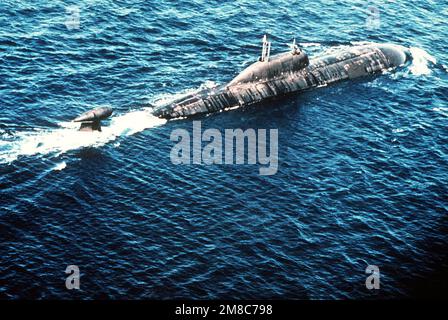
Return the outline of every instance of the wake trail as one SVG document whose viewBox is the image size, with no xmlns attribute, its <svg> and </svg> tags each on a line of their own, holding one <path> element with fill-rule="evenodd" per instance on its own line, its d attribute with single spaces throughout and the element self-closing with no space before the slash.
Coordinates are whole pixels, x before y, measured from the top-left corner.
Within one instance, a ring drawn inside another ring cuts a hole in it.
<svg viewBox="0 0 448 320">
<path fill-rule="evenodd" d="M 412 56 L 412 62 L 409 68 L 412 74 L 419 76 L 420 75 L 428 75 L 432 73 L 431 67 L 437 64 L 437 59 L 430 54 L 426 51 L 420 48 L 414 47 L 410 47 L 409 50 Z"/>
<path fill-rule="evenodd" d="M 122 136 L 129 136 L 146 129 L 162 125 L 167 121 L 156 117 L 151 114 L 152 108 L 145 108 L 140 110 L 135 110 L 113 116 L 110 120 L 110 124 L 102 126 L 102 132 L 86 132 L 78 131 L 79 123 L 67 122 L 59 123 L 60 128 L 52 129 L 48 129 L 38 128 L 31 131 L 20 131 L 9 133 L 3 137 L 0 132 L 0 163 L 10 163 L 22 156 L 45 155 L 51 154 L 60 155 L 69 151 L 79 149 L 85 147 L 99 147 Z"/>
<path fill-rule="evenodd" d="M 59 128 L 36 128 L 24 131 L 7 128 L 0 128 L 0 164 L 10 163 L 23 156 L 50 155 L 54 155 L 58 156 L 72 150 L 75 150 L 87 147 L 100 147 L 120 137 L 133 135 L 144 130 L 160 126 L 166 123 L 167 119 L 160 119 L 152 114 L 154 108 L 150 107 L 146 107 L 120 114 L 115 114 L 110 118 L 108 126 L 106 120 L 102 128 L 102 132 L 86 132 L 78 131 L 80 124 L 72 122 L 64 122 L 58 123 Z M 197 88 L 189 89 L 173 94 L 161 94 L 154 98 L 152 105 L 156 107 L 167 104 L 185 96 L 202 90 L 208 88 L 214 87 L 218 84 L 208 81 Z M 57 166 L 53 170 L 61 170 L 65 168 L 66 164 Z M 119 142 L 114 145 L 118 146 Z"/>
</svg>

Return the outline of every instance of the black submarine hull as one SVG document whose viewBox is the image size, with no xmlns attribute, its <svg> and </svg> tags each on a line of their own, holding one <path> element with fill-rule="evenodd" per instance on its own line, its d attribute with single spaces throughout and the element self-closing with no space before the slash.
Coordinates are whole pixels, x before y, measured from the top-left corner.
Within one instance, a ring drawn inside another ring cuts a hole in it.
<svg viewBox="0 0 448 320">
<path fill-rule="evenodd" d="M 80 122 L 81 124 L 79 131 L 86 131 L 88 132 L 97 131 L 101 132 L 101 120 L 104 120 L 111 116 L 113 112 L 113 109 L 109 107 L 101 107 L 85 112 L 73 120 L 73 122 Z"/>
<path fill-rule="evenodd" d="M 213 113 L 259 103 L 266 100 L 288 95 L 342 81 L 375 75 L 387 70 L 391 70 L 403 65 L 410 59 L 410 55 L 406 48 L 389 44 L 370 44 L 368 45 L 354 46 L 347 49 L 334 52 L 309 60 L 306 54 L 303 60 L 307 61 L 305 65 L 297 67 L 300 63 L 300 58 L 289 59 L 293 65 L 286 65 L 284 57 L 291 53 L 286 53 L 273 57 L 272 62 L 257 62 L 243 72 L 227 85 L 216 87 L 185 96 L 171 103 L 154 109 L 153 114 L 158 117 L 167 119 L 192 117 L 197 115 Z"/>
</svg>

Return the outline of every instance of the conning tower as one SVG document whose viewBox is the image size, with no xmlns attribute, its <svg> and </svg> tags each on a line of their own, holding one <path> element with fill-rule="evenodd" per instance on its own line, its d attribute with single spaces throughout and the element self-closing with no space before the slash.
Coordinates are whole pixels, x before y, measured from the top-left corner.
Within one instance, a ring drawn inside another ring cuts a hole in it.
<svg viewBox="0 0 448 320">
<path fill-rule="evenodd" d="M 271 43 L 267 39 L 266 34 L 263 38 L 263 43 L 262 54 L 258 61 L 248 67 L 229 83 L 228 86 L 251 82 L 264 81 L 268 81 L 278 77 L 284 76 L 288 73 L 295 72 L 305 68 L 309 65 L 309 59 L 306 53 L 301 50 L 297 45 L 295 39 L 294 39 L 292 44 L 290 44 L 291 51 L 273 56 L 271 58 L 270 53 Z"/>
</svg>

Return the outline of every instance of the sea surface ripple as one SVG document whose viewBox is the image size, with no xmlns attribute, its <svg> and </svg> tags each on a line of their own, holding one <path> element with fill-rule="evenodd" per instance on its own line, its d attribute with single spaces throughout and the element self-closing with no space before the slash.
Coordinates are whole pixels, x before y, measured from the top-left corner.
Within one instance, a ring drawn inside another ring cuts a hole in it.
<svg viewBox="0 0 448 320">
<path fill-rule="evenodd" d="M 426 285 L 438 286 L 439 275 L 447 270 L 448 92 L 447 60 L 448 36 L 448 7 L 446 1 L 369 1 L 213 1 L 35 1 L 31 2 L 3 0 L 0 9 L 0 298 L 60 299 L 277 298 L 303 299 L 386 298 L 414 297 Z M 279 130 L 279 172 L 272 176 L 260 176 L 256 165 L 173 165 L 170 160 L 170 133 L 177 128 L 192 130 L 191 120 L 167 122 L 153 117 L 147 104 L 159 104 L 206 86 L 226 83 L 259 56 L 261 36 L 266 32 L 273 41 L 273 53 L 282 52 L 294 37 L 311 56 L 333 47 L 365 42 L 390 42 L 413 48 L 414 63 L 404 69 L 369 80 L 335 85 L 245 110 L 235 110 L 201 118 L 203 128 L 275 128 Z M 101 134 L 78 133 L 69 121 L 82 112 L 100 106 L 112 106 L 116 112 Z M 78 264 L 81 272 L 81 291 L 65 289 L 65 267 Z M 381 272 L 381 289 L 368 291 L 365 284 L 367 265 L 378 265 Z M 80 29 L 66 27 L 67 6 L 79 6 Z M 380 11 L 380 26 L 369 29 L 368 18 L 372 6 Z"/>
</svg>

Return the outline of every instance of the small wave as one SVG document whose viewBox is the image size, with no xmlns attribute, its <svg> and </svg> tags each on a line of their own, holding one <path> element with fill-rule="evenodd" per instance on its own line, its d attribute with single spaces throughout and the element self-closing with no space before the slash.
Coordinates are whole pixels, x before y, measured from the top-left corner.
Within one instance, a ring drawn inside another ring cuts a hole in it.
<svg viewBox="0 0 448 320">
<path fill-rule="evenodd" d="M 354 46 L 359 46 L 368 45 L 375 44 L 374 42 L 368 41 L 351 41 L 350 44 Z"/>
<path fill-rule="evenodd" d="M 302 43 L 303 42 L 299 43 L 299 46 L 302 47 L 306 48 L 311 47 L 319 47 L 323 46 L 319 43 L 309 42 L 304 42 Z"/>
<path fill-rule="evenodd" d="M 67 165 L 65 161 L 63 161 L 55 165 L 52 169 L 54 171 L 60 171 L 66 168 Z"/>
<path fill-rule="evenodd" d="M 138 12 L 138 10 L 137 9 L 129 8 L 122 8 L 118 9 L 113 9 L 112 11 L 119 16 L 126 16 L 132 13 Z"/>
<path fill-rule="evenodd" d="M 432 110 L 441 114 L 446 117 L 448 117 L 448 108 L 444 107 L 436 107 L 432 109 Z"/>
<path fill-rule="evenodd" d="M 412 74 L 417 75 L 427 75 L 431 73 L 430 64 L 436 64 L 437 62 L 436 58 L 432 56 L 426 51 L 422 49 L 416 47 L 412 47 L 408 50 L 410 50 L 413 60 L 412 58 L 412 63 L 409 68 Z"/>
<path fill-rule="evenodd" d="M 101 132 L 81 132 L 77 130 L 78 126 L 77 124 L 69 122 L 60 123 L 61 128 L 55 129 L 40 129 L 32 131 L 22 132 L 16 132 L 13 140 L 4 140 L 0 141 L 0 163 L 9 163 L 22 156 L 53 154 L 59 155 L 68 151 L 86 147 L 99 147 L 121 136 L 128 136 L 152 127 L 158 126 L 164 124 L 166 120 L 155 117 L 152 113 L 152 108 L 146 108 L 141 110 L 136 110 L 123 114 L 112 117 L 109 125 L 104 125 Z"/>
<path fill-rule="evenodd" d="M 240 63 L 240 67 L 245 67 L 253 63 L 254 61 L 254 60 L 251 56 L 251 58 L 246 59 Z"/>
</svg>

